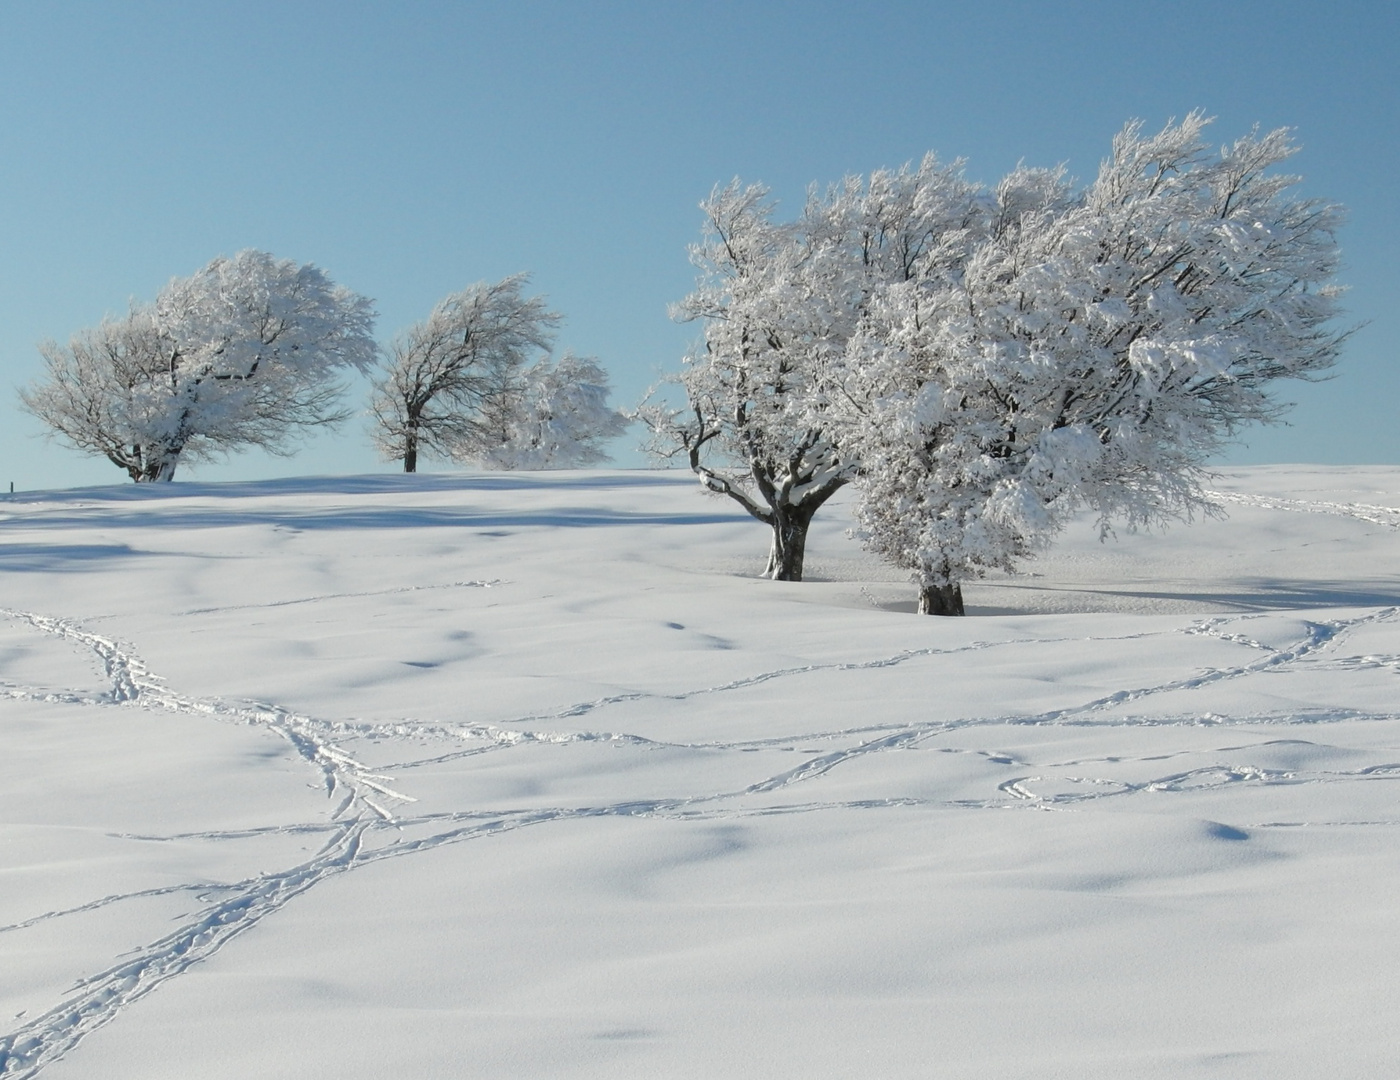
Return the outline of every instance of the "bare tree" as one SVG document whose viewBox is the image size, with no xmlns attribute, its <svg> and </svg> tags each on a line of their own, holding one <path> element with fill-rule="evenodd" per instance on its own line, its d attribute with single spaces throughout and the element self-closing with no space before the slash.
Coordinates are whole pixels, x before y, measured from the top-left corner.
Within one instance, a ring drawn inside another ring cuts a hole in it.
<svg viewBox="0 0 1400 1080">
<path fill-rule="evenodd" d="M 376 445 L 387 458 L 403 460 L 404 472 L 416 472 L 420 452 L 458 461 L 475 459 L 508 440 L 522 389 L 519 375 L 534 353 L 547 351 L 561 317 L 548 309 L 544 298 L 523 295 L 529 275 L 517 274 L 493 284 L 480 282 L 439 302 L 426 320 L 411 327 L 392 344 L 387 363 L 375 382 L 370 408 Z"/>
<path fill-rule="evenodd" d="M 774 531 L 769 573 L 799 580 L 805 535 L 812 513 L 843 483 L 856 483 L 859 528 L 867 547 L 911 573 L 925 614 L 963 614 L 962 582 L 993 569 L 1011 569 L 1084 508 L 1132 528 L 1215 511 L 1202 486 L 1206 463 L 1247 424 L 1276 420 L 1284 410 L 1273 395 L 1280 380 L 1317 378 L 1335 363 L 1348 332 L 1336 327 L 1339 207 L 1292 194 L 1298 178 L 1272 171 L 1294 153 L 1286 131 L 1252 134 L 1216 152 L 1202 138 L 1207 119 L 1197 112 L 1151 136 L 1134 122 L 1121 131 L 1093 183 L 1078 191 L 1059 171 L 1018 167 L 992 191 L 964 180 L 959 162 L 882 170 L 811 195 L 799 221 L 775 224 L 764 189 L 732 184 L 710 196 L 706 240 L 692 252 L 702 276 L 677 314 L 704 321 L 704 340 L 676 379 L 686 394 L 686 407 L 643 406 L 655 454 L 683 457 L 708 489 L 732 498 Z"/>
</svg>

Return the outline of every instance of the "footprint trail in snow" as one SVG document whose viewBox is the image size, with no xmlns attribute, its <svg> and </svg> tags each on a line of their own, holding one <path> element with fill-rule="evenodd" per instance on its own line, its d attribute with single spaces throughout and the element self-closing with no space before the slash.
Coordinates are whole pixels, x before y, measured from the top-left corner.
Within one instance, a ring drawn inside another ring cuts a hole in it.
<svg viewBox="0 0 1400 1080">
<path fill-rule="evenodd" d="M 562 693 L 559 682 L 534 681 L 505 712 L 404 701 L 366 716 L 327 715 L 318 708 L 197 695 L 156 670 L 105 620 L 62 617 L 29 606 L 0 609 L 17 657 L 47 647 L 50 665 L 0 667 L 0 705 L 38 719 L 79 711 L 117 725 L 136 715 L 260 732 L 308 795 L 303 814 L 226 824 L 192 820 L 189 829 L 113 830 L 106 839 L 151 850 L 247 851 L 256 872 L 205 871 L 8 911 L 0 923 L 0 947 L 29 941 L 29 935 L 109 924 L 144 928 L 140 942 L 111 947 L 62 992 L 0 1024 L 0 1079 L 34 1078 L 154 991 L 178 994 L 178 977 L 271 921 L 292 902 L 354 872 L 480 839 L 503 845 L 602 819 L 636 831 L 640 820 L 722 827 L 858 815 L 934 815 L 944 831 L 975 820 L 1049 821 L 1035 814 L 1173 814 L 1207 822 L 1219 840 L 1242 845 L 1257 834 L 1327 828 L 1360 835 L 1399 826 L 1400 609 L 1390 607 L 1120 620 L 1107 630 L 1096 619 L 963 622 L 976 641 L 950 635 L 859 638 L 811 657 L 795 646 L 779 662 L 677 667 L 666 680 L 581 679 L 594 693 Z M 210 632 L 291 611 L 299 626 L 335 621 L 351 600 L 387 616 L 464 595 L 494 604 L 511 572 L 501 576 L 371 588 L 297 589 L 290 600 L 212 592 L 213 603 L 180 608 L 175 616 Z M 1400 529 L 1400 510 L 1374 505 L 1216 493 L 1225 501 L 1264 509 L 1352 519 Z M 65 649 L 102 673 L 91 686 L 56 675 Z M 445 680 L 430 660 L 421 678 Z"/>
</svg>

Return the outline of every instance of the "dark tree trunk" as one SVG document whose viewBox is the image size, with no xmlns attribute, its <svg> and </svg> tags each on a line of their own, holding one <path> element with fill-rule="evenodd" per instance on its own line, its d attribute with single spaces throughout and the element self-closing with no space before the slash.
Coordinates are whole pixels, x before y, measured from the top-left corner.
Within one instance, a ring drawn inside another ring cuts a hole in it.
<svg viewBox="0 0 1400 1080">
<path fill-rule="evenodd" d="M 951 583 L 943 586 L 921 586 L 920 591 L 918 609 L 919 615 L 964 616 L 965 612 L 960 583 Z"/>
<path fill-rule="evenodd" d="M 164 443 L 147 448 L 147 479 L 162 482 L 169 482 L 173 480 L 179 459 L 185 447 L 194 434 L 191 428 L 191 407 L 187 406 L 181 413 L 175 433 L 167 438 Z"/>
<path fill-rule="evenodd" d="M 803 580 L 803 567 L 807 535 L 816 507 L 809 510 L 787 507 L 775 514 L 771 525 L 773 533 L 768 566 L 765 575 L 775 580 L 799 582 Z"/>
<path fill-rule="evenodd" d="M 154 479 L 154 475 L 149 473 L 148 456 L 143 452 L 143 448 L 140 444 L 130 446 L 129 450 L 125 447 L 107 453 L 108 459 L 126 472 L 133 482 L 140 483 Z"/>
<path fill-rule="evenodd" d="M 416 473 L 417 451 L 416 446 L 410 445 L 405 452 L 403 460 L 404 473 Z"/>
<path fill-rule="evenodd" d="M 133 447 L 133 460 L 124 466 L 132 480 L 138 483 L 150 483 L 173 480 L 175 469 L 178 462 L 178 452 L 174 453 L 150 447 Z"/>
<path fill-rule="evenodd" d="M 687 442 L 691 468 L 709 491 L 727 496 L 737 502 L 753 517 L 769 526 L 772 536 L 769 557 L 763 576 L 776 580 L 802 582 L 806 541 L 811 521 L 817 512 L 833 494 L 849 482 L 849 477 L 837 476 L 829 478 L 816 489 L 807 491 L 796 504 L 787 500 L 792 483 L 778 483 L 773 471 L 757 460 L 751 463 L 751 474 L 762 502 L 752 498 L 742 487 L 701 464 L 700 451 L 708 437 Z"/>
<path fill-rule="evenodd" d="M 796 524 L 789 522 L 785 529 L 774 522 L 768 565 L 764 575 L 775 580 L 800 582 L 802 580 L 806 538 L 808 523 Z"/>
</svg>

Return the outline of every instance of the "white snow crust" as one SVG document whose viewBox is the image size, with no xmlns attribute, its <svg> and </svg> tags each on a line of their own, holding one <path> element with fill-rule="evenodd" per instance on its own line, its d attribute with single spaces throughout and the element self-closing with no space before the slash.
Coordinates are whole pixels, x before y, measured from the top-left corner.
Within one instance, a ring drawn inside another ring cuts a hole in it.
<svg viewBox="0 0 1400 1080">
<path fill-rule="evenodd" d="M 637 472 L 384 476 L 98 488 L 0 499 L 0 1078 L 276 1078 L 1377 1077 L 1400 1071 L 1400 859 L 1400 468 L 1277 467 L 1228 470 L 1215 484 L 1230 518 L 1101 542 L 1085 520 L 1020 575 L 968 585 L 968 619 L 915 618 L 912 588 L 849 540 L 844 504 L 817 517 L 802 585 L 761 580 L 768 531 L 678 474 Z"/>
</svg>

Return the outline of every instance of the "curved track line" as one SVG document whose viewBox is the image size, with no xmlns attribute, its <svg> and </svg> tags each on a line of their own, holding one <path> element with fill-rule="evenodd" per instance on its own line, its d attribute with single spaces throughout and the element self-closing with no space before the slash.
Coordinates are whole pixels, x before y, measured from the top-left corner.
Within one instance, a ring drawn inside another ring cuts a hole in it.
<svg viewBox="0 0 1400 1080">
<path fill-rule="evenodd" d="M 832 809 L 924 805 L 922 798 L 734 805 L 733 800 L 784 791 L 862 757 L 915 746 L 925 739 L 979 725 L 1196 724 L 1206 722 L 1200 714 L 1102 720 L 1100 714 L 1165 693 L 1195 690 L 1266 671 L 1279 670 L 1325 651 L 1355 627 L 1396 617 L 1390 607 L 1350 620 L 1305 623 L 1304 637 L 1278 650 L 1225 629 L 1248 618 L 1216 619 L 1168 631 L 1172 634 L 1204 634 L 1263 653 L 1251 663 L 1207 670 L 1163 683 L 1117 691 L 1076 705 L 1027 715 L 980 716 L 953 721 L 897 722 L 750 742 L 664 743 L 621 732 L 536 732 L 514 726 L 591 714 L 621 703 L 649 700 L 672 701 L 737 692 L 766 682 L 824 671 L 865 671 L 1011 645 L 1034 647 L 1097 639 L 1027 639 L 905 651 L 876 660 L 795 666 L 671 694 L 628 692 L 510 721 L 512 727 L 415 723 L 330 723 L 271 704 L 233 705 L 183 696 L 171 690 L 129 647 L 63 619 L 2 608 L 1 614 L 77 644 L 101 660 L 111 689 L 82 702 L 109 707 L 144 707 L 272 728 L 322 777 L 328 796 L 342 795 L 326 829 L 332 834 L 314 857 L 296 866 L 230 885 L 201 887 L 211 901 L 187 923 L 79 984 L 65 1000 L 0 1039 L 0 1078 L 32 1078 L 130 1005 L 221 947 L 324 879 L 357 866 L 538 824 L 596 816 L 659 816 L 706 820 Z M 858 739 L 857 744 L 817 756 L 742 789 L 705 795 L 592 805 L 395 817 L 384 803 L 412 803 L 412 796 L 390 787 L 391 776 L 369 769 L 335 740 L 365 735 L 479 738 L 487 745 L 394 766 L 403 769 L 536 742 L 579 743 L 606 740 L 639 748 L 787 749 L 818 739 Z M 1055 783 L 1082 786 L 1085 790 L 1038 795 L 1042 776 L 1028 775 L 999 784 L 1004 799 L 941 804 L 990 808 L 1016 803 L 1048 809 L 1076 801 L 1139 792 L 1183 791 L 1236 783 L 1322 782 L 1325 778 L 1395 780 L 1400 766 L 1382 763 L 1353 773 L 1319 774 L 1311 781 L 1293 773 L 1242 766 L 1207 766 L 1135 784 L 1091 777 L 1057 777 Z M 5 683 L 4 694 L 30 700 L 76 700 L 76 696 L 40 697 L 35 690 Z M 410 839 L 401 828 L 433 827 L 432 835 Z M 68 912 L 54 912 L 1 930 L 18 929 Z M 112 904 L 124 897 L 107 897 L 73 911 Z M 382 846 L 365 843 L 380 832 L 391 840 Z M 1342 709 L 1316 719 L 1360 716 Z M 1254 716 L 1229 722 L 1272 722 Z"/>
<path fill-rule="evenodd" d="M 1265 509 L 1349 517 L 1369 523 L 1400 529 L 1400 508 L 1360 503 L 1347 503 L 1290 499 L 1268 496 L 1207 490 L 1202 493 L 1213 500 Z"/>
</svg>

